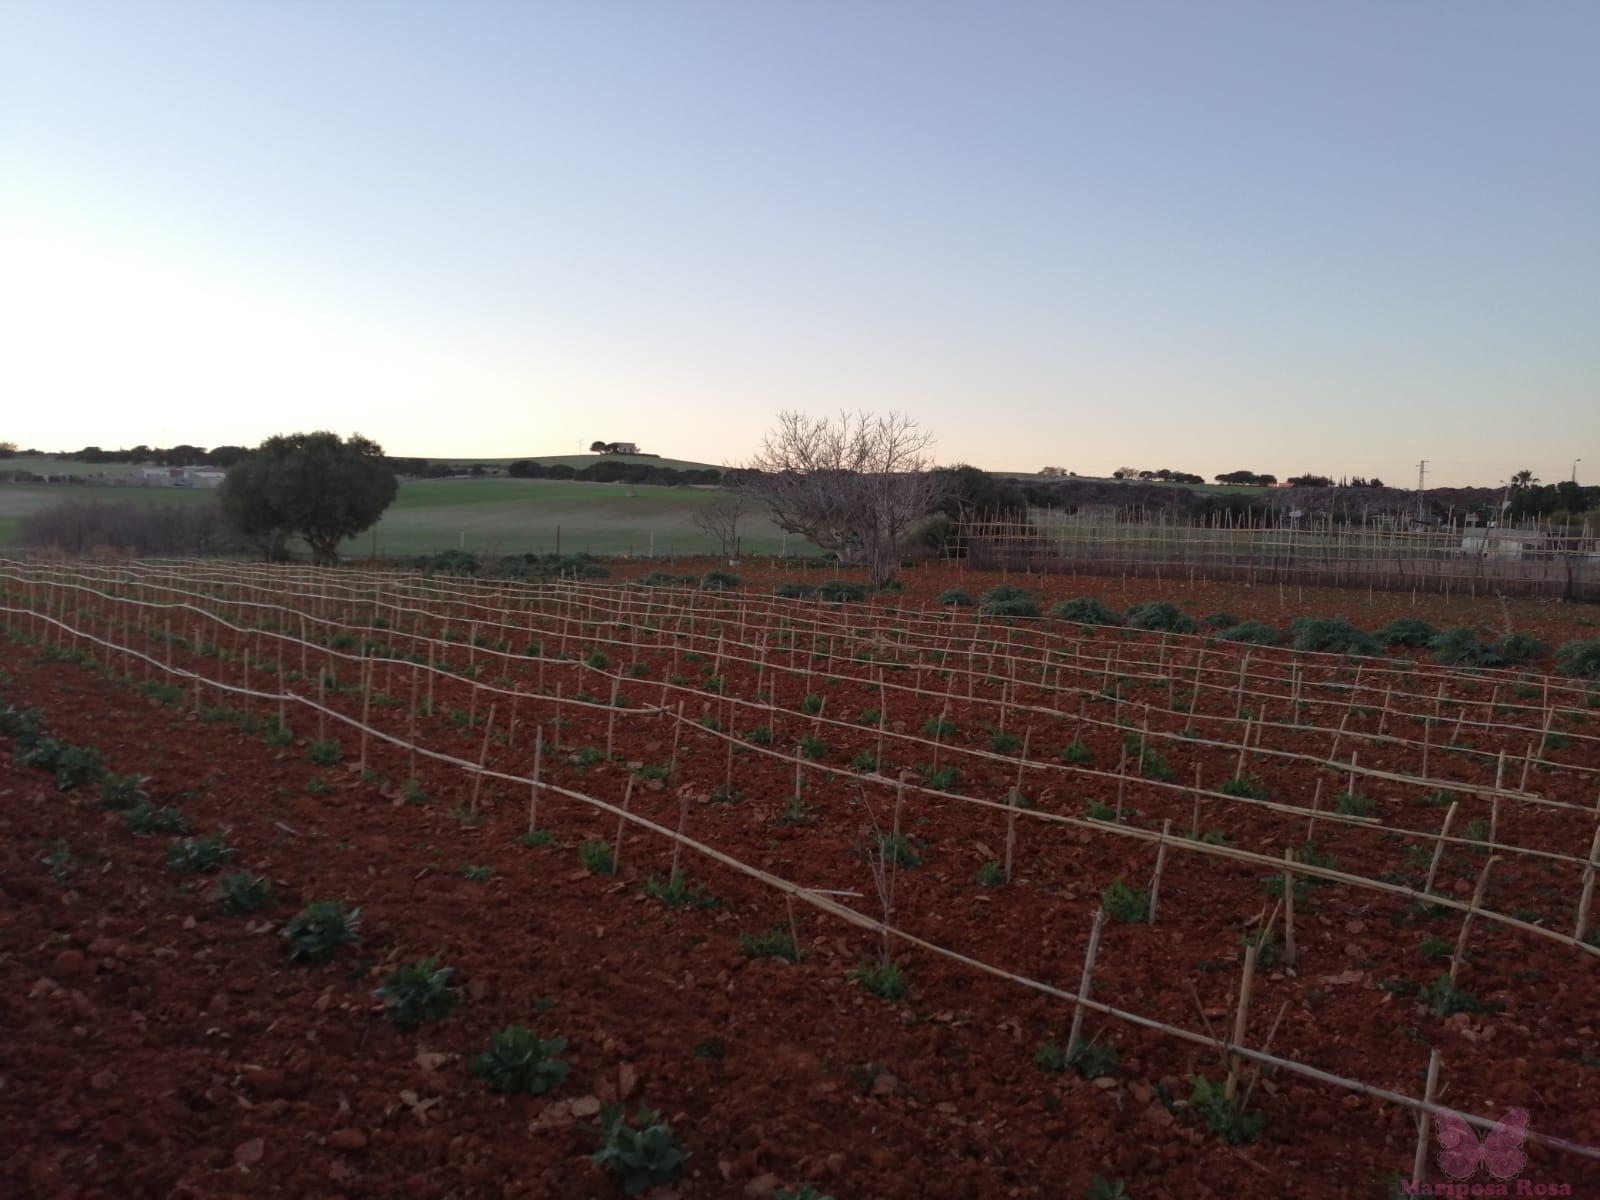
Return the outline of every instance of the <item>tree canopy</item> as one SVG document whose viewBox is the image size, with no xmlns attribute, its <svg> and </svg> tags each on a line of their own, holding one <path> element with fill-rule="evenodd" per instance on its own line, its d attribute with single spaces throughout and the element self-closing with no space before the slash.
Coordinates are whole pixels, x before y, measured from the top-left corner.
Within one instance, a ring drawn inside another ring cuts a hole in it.
<svg viewBox="0 0 1600 1200">
<path fill-rule="evenodd" d="M 397 481 L 378 444 L 357 434 L 346 440 L 331 431 L 272 436 L 230 470 L 220 489 L 224 515 L 236 531 L 258 543 L 268 557 L 282 557 L 288 537 L 298 535 L 306 541 L 317 565 L 331 565 L 338 561 L 338 543 L 371 527 L 396 497 Z"/>
</svg>

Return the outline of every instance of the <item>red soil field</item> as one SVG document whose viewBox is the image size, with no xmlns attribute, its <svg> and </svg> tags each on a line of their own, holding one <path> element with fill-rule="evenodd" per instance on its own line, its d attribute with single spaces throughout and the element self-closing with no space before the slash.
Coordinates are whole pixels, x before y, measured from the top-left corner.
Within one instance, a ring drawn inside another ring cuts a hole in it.
<svg viewBox="0 0 1600 1200">
<path fill-rule="evenodd" d="M 1412 1167 L 1416 1112 L 1285 1068 L 1237 1062 L 1258 1138 L 1229 1145 L 1187 1105 L 1196 1073 L 1221 1082 L 1230 1065 L 1214 1047 L 1088 1010 L 1083 1035 L 1117 1051 L 1115 1066 L 1095 1080 L 1035 1065 L 1040 1043 L 1065 1044 L 1093 917 L 1114 879 L 1147 889 L 1168 827 L 1156 920 L 1105 925 L 1093 974 L 1093 1001 L 1198 1035 L 1232 1036 L 1244 943 L 1270 917 L 1277 961 L 1258 961 L 1242 1046 L 1380 1089 L 1420 1098 L 1431 1048 L 1442 1056 L 1440 1103 L 1488 1118 L 1524 1107 L 1534 1134 L 1600 1147 L 1593 947 L 1573 939 L 1600 797 L 1600 712 L 1588 690 L 1540 670 L 1452 671 L 1413 651 L 1363 661 L 1054 622 L 999 622 L 931 604 L 949 586 L 979 593 L 999 578 L 920 568 L 871 606 L 772 601 L 776 570 L 741 568 L 743 591 L 717 594 L 592 584 L 542 588 L 368 573 L 66 565 L 6 570 L 3 704 L 39 708 L 49 735 L 98 749 L 112 772 L 149 774 L 153 800 L 180 808 L 197 835 L 226 831 L 240 867 L 270 879 L 277 903 L 252 917 L 223 915 L 208 880 L 170 873 L 165 836 L 135 837 L 90 787 L 62 792 L 43 771 L 8 763 L 1 778 L 0 1111 L 12 1136 L 0 1181 L 5 1196 L 604 1196 L 621 1190 L 589 1157 L 601 1102 L 649 1103 L 693 1154 L 667 1196 L 762 1196 L 806 1182 L 834 1197 L 1083 1196 L 1095 1176 L 1125 1180 L 1129 1196 L 1380 1196 Z M 1369 629 L 1397 615 L 1529 633 L 1549 643 L 1595 634 L 1586 609 L 1542 603 L 1012 576 L 1048 601 L 1091 594 L 1117 609 L 1152 598 L 1284 624 L 1294 615 L 1344 616 Z M 499 1096 L 466 1067 L 509 1024 L 569 1039 L 570 1076 L 546 1096 Z M 406 1034 L 385 1021 L 374 989 L 392 969 L 432 953 L 455 970 L 464 1000 L 446 1019 Z M 361 906 L 363 942 L 321 967 L 289 963 L 279 928 L 305 903 L 325 898 Z M 1600 1181 L 1596 1160 L 1533 1141 L 1522 1181 L 1587 1195 Z M 641 886 L 674 866 L 673 840 L 638 821 L 690 838 L 678 862 L 719 906 L 669 908 Z M 1324 876 L 1295 888 L 1297 961 L 1287 963 L 1278 861 L 1309 844 Z M 1442 1015 L 1417 993 L 1446 971 L 1481 879 L 1456 982 L 1481 1010 Z M 879 956 L 885 916 L 908 991 L 894 1002 L 870 994 L 849 972 Z M 886 915 L 871 866 L 878 835 L 899 827 L 907 850 Z M 748 957 L 739 938 L 776 927 L 797 932 L 800 962 Z M 591 874 L 577 848 L 622 830 L 617 874 Z M 537 821 L 549 842 L 526 845 L 536 729 L 543 739 Z M 345 761 L 318 768 L 307 753 L 320 737 L 338 738 Z M 274 747 L 259 734 L 281 710 L 295 739 Z M 978 871 L 1009 858 L 1011 881 L 985 887 Z M 77 867 L 43 862 L 64 842 Z M 811 891 L 789 904 L 773 880 Z"/>
</svg>

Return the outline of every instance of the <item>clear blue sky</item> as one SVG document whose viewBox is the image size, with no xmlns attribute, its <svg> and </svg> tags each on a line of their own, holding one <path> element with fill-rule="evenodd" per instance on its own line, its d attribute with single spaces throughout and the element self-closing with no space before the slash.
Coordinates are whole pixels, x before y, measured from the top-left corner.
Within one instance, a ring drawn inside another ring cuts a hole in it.
<svg viewBox="0 0 1600 1200">
<path fill-rule="evenodd" d="M 0 436 L 29 445 L 250 442 L 288 427 L 359 429 L 397 453 L 463 457 L 565 452 L 598 437 L 710 462 L 743 458 L 778 409 L 904 408 L 936 432 L 940 457 L 999 469 L 1151 467 L 1376 473 L 1400 482 L 1428 457 L 1437 482 L 1495 482 L 1523 465 L 1548 479 L 1600 474 L 1600 2 L 921 3 L 852 2 L 436 3 L 0 0 Z"/>
</svg>

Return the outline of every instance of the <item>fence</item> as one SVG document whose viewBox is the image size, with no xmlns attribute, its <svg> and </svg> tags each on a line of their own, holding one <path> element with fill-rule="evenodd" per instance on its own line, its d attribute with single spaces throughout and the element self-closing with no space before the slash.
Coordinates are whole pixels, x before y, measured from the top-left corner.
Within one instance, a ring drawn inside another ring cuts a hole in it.
<svg viewBox="0 0 1600 1200">
<path fill-rule="evenodd" d="M 1600 602 L 1600 538 L 1541 530 L 1485 530 L 1470 526 L 1418 531 L 1370 525 L 1295 525 L 1216 524 L 1199 526 L 1153 521 L 1140 522 L 1042 512 L 1025 521 L 981 521 L 967 526 L 962 541 L 969 562 L 976 567 L 1161 578 L 1220 579 L 1410 590 L 1539 596 Z"/>
</svg>

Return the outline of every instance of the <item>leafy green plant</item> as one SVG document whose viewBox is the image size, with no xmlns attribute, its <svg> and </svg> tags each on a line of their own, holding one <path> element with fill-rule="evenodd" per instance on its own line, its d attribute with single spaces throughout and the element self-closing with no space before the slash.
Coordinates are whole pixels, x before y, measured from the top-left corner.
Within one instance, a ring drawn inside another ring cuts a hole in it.
<svg viewBox="0 0 1600 1200">
<path fill-rule="evenodd" d="M 853 769 L 868 773 L 876 772 L 878 766 L 876 754 L 870 750 L 865 750 L 856 754 L 852 759 L 850 764 Z"/>
<path fill-rule="evenodd" d="M 307 759 L 318 766 L 332 766 L 342 761 L 343 755 L 339 740 L 334 738 L 312 740 L 307 749 Z"/>
<path fill-rule="evenodd" d="M 643 892 L 647 897 L 661 901 L 670 908 L 690 907 L 700 909 L 710 909 L 720 907 L 721 901 L 705 892 L 701 886 L 693 883 L 682 872 L 665 879 L 656 874 L 651 874 L 643 883 Z"/>
<path fill-rule="evenodd" d="M 1368 817 L 1372 815 L 1375 809 L 1375 801 L 1370 797 L 1358 792 L 1350 791 L 1342 791 L 1335 797 L 1335 811 L 1341 814 Z"/>
<path fill-rule="evenodd" d="M 614 875 L 617 869 L 610 844 L 602 840 L 588 839 L 579 845 L 579 856 L 584 866 L 591 874 L 602 875 Z"/>
<path fill-rule="evenodd" d="M 1437 960 L 1451 958 L 1454 953 L 1454 945 L 1446 939 L 1433 935 L 1426 935 L 1418 945 L 1418 953 L 1424 958 Z"/>
<path fill-rule="evenodd" d="M 1280 951 L 1277 943 L 1270 931 L 1255 930 L 1241 935 L 1240 944 L 1242 949 L 1241 960 L 1250 947 L 1257 947 L 1257 966 L 1263 969 L 1271 969 L 1280 961 Z"/>
<path fill-rule="evenodd" d="M 1222 783 L 1219 789 L 1223 794 L 1241 798 L 1266 799 L 1270 793 L 1264 782 L 1258 776 L 1253 775 L 1235 776 Z"/>
<path fill-rule="evenodd" d="M 408 805 L 420 805 L 426 803 L 430 797 L 426 788 L 415 777 L 407 779 L 400 787 L 400 796 L 403 802 Z"/>
<path fill-rule="evenodd" d="M 772 1194 L 771 1200 L 836 1200 L 831 1194 L 825 1194 L 821 1192 L 813 1185 L 806 1182 L 795 1189 L 783 1188 L 776 1189 Z"/>
<path fill-rule="evenodd" d="M 1517 633 L 1508 633 L 1497 639 L 1491 644 L 1490 651 L 1508 663 L 1523 662 L 1542 656 L 1548 652 L 1548 646 L 1528 635 Z"/>
<path fill-rule="evenodd" d="M 1088 1080 L 1116 1074 L 1119 1063 L 1119 1055 L 1113 1043 L 1078 1039 L 1069 1050 L 1060 1044 L 1048 1041 L 1040 1044 L 1035 1053 L 1034 1062 L 1043 1069 L 1059 1073 L 1071 1069 L 1081 1077 Z"/>
<path fill-rule="evenodd" d="M 876 996 L 891 1001 L 898 1001 L 905 996 L 908 986 L 903 972 L 899 964 L 890 960 L 876 959 L 860 965 L 849 972 L 848 977 Z"/>
<path fill-rule="evenodd" d="M 584 662 L 592 668 L 603 670 L 610 666 L 610 657 L 601 650 L 594 650 L 585 657 Z"/>
<path fill-rule="evenodd" d="M 997 753 L 1010 753 L 1018 749 L 1021 745 L 1021 739 L 1014 734 L 1004 730 L 995 729 L 990 732 L 989 741 L 990 749 Z"/>
<path fill-rule="evenodd" d="M 533 847 L 547 847 L 553 842 L 553 831 L 546 828 L 526 831 L 521 835 L 520 841 L 526 846 Z"/>
<path fill-rule="evenodd" d="M 841 580 L 828 580 L 821 584 L 816 591 L 820 599 L 831 602 L 858 602 L 867 600 L 868 590 L 865 585 Z"/>
<path fill-rule="evenodd" d="M 777 597 L 801 599 L 816 595 L 817 589 L 814 585 L 808 585 L 795 582 L 783 582 L 776 585 L 773 590 Z"/>
<path fill-rule="evenodd" d="M 1556 670 L 1565 676 L 1586 679 L 1600 679 L 1600 639 L 1585 640 L 1571 640 L 1560 646 L 1556 653 Z"/>
<path fill-rule="evenodd" d="M 274 719 L 266 726 L 262 735 L 264 741 L 269 745 L 276 747 L 286 747 L 292 743 L 294 736 L 292 729 L 287 723 L 280 720 Z"/>
<path fill-rule="evenodd" d="M 1059 757 L 1065 762 L 1072 765 L 1087 765 L 1094 761 L 1093 751 L 1081 740 L 1075 740 L 1067 745 L 1059 752 Z"/>
<path fill-rule="evenodd" d="M 752 744 L 760 746 L 770 746 L 775 739 L 774 730 L 768 725 L 758 725 L 745 732 L 744 736 L 746 740 Z"/>
<path fill-rule="evenodd" d="M 7 704 L 0 708 L 0 735 L 11 737 L 25 746 L 40 737 L 43 731 L 43 716 L 37 708 L 20 709 L 13 704 Z"/>
<path fill-rule="evenodd" d="M 1087 819 L 1108 822 L 1114 822 L 1118 819 L 1115 807 L 1094 798 L 1091 798 L 1085 802 L 1083 813 Z"/>
<path fill-rule="evenodd" d="M 341 901 L 316 901 L 309 904 L 298 914 L 287 922 L 281 934 L 287 939 L 291 961 L 322 963 L 329 961 L 342 947 L 359 943 L 360 909 L 350 909 Z"/>
<path fill-rule="evenodd" d="M 1409 647 L 1426 647 L 1437 635 L 1437 630 L 1428 622 L 1416 617 L 1401 617 L 1390 621 L 1374 633 L 1375 640 L 1384 647 L 1404 646 Z"/>
<path fill-rule="evenodd" d="M 389 974 L 375 993 L 384 1002 L 386 1015 L 396 1027 L 405 1030 L 415 1029 L 424 1022 L 443 1020 L 460 1002 L 460 991 L 452 984 L 453 969 L 440 966 L 437 956 L 428 956 Z"/>
<path fill-rule="evenodd" d="M 496 1032 L 492 1037 L 489 1049 L 473 1058 L 469 1067 L 473 1074 L 483 1079 L 493 1092 L 539 1095 L 551 1091 L 562 1083 L 570 1071 L 570 1064 L 559 1057 L 569 1044 L 565 1038 L 540 1039 L 534 1031 L 525 1027 L 513 1025 Z"/>
<path fill-rule="evenodd" d="M 1217 634 L 1217 640 L 1234 643 L 1269 646 L 1276 645 L 1282 640 L 1282 633 L 1273 627 L 1253 618 L 1242 622 Z"/>
<path fill-rule="evenodd" d="M 786 802 L 785 807 L 776 819 L 776 823 L 787 827 L 809 825 L 816 821 L 816 811 L 813 806 L 803 801 L 800 797 L 792 795 Z"/>
<path fill-rule="evenodd" d="M 1215 1083 L 1200 1074 L 1191 1078 L 1192 1089 L 1188 1102 L 1190 1109 L 1200 1115 L 1210 1130 L 1231 1144 L 1242 1144 L 1255 1141 L 1259 1137 L 1264 1125 L 1263 1115 L 1245 1110 L 1239 1096 L 1229 1099 L 1222 1084 Z"/>
<path fill-rule="evenodd" d="M 825 698 L 819 694 L 807 694 L 801 702 L 801 710 L 808 715 L 816 715 L 821 711 Z"/>
<path fill-rule="evenodd" d="M 1436 635 L 1429 643 L 1434 661 L 1442 664 L 1469 667 L 1492 667 L 1504 665 L 1505 659 L 1489 645 L 1481 641 L 1473 629 L 1466 627 L 1456 627 Z"/>
<path fill-rule="evenodd" d="M 1294 650 L 1355 655 L 1377 655 L 1383 648 L 1375 638 L 1343 619 L 1333 618 L 1303 618 L 1292 619 L 1289 629 Z"/>
<path fill-rule="evenodd" d="M 75 875 L 80 865 L 73 853 L 69 843 L 62 838 L 51 843 L 48 852 L 39 860 L 47 868 L 52 878 L 59 883 L 65 883 Z"/>
<path fill-rule="evenodd" d="M 1004 872 L 1000 863 L 992 859 L 983 863 L 976 874 L 975 881 L 979 886 L 988 887 L 996 887 L 1004 883 Z"/>
<path fill-rule="evenodd" d="M 1447 973 L 1442 973 L 1429 983 L 1421 986 L 1417 993 L 1419 998 L 1436 1016 L 1444 1017 L 1463 1012 L 1474 1013 L 1499 1011 L 1500 1005 L 1480 1001 L 1473 993 L 1456 985 Z"/>
<path fill-rule="evenodd" d="M 1100 892 L 1102 905 L 1109 916 L 1122 923 L 1142 923 L 1148 920 L 1150 896 L 1148 891 L 1131 889 L 1119 878 Z"/>
<path fill-rule="evenodd" d="M 181 812 L 170 806 L 156 806 L 146 799 L 123 813 L 124 826 L 137 837 L 158 834 L 185 834 L 188 830 L 187 820 Z"/>
<path fill-rule="evenodd" d="M 914 839 L 904 832 L 878 833 L 876 838 L 878 850 L 885 862 L 889 862 L 902 869 L 913 869 L 921 866 L 924 861 L 922 854 L 927 844 Z"/>
<path fill-rule="evenodd" d="M 150 777 L 146 775 L 107 773 L 101 777 L 99 788 L 101 802 L 105 808 L 119 811 L 130 809 L 149 799 L 147 788 Z"/>
<path fill-rule="evenodd" d="M 1031 598 L 1025 597 L 1003 600 L 993 600 L 986 598 L 978 610 L 985 615 L 1010 618 L 1036 618 L 1040 616 L 1038 604 Z"/>
<path fill-rule="evenodd" d="M 827 752 L 826 742 L 821 738 L 813 734 L 806 734 L 798 741 L 801 754 L 806 758 L 815 760 L 823 758 Z"/>
<path fill-rule="evenodd" d="M 617 1176 L 626 1195 L 633 1196 L 652 1188 L 674 1183 L 690 1155 L 671 1129 L 654 1111 L 641 1105 L 634 1117 L 637 1127 L 630 1123 L 620 1105 L 607 1105 L 602 1110 L 599 1130 L 600 1146 L 591 1159 Z"/>
<path fill-rule="evenodd" d="M 930 717 L 923 722 L 922 729 L 923 733 L 931 737 L 946 739 L 957 733 L 958 727 L 956 722 L 947 718 L 937 717 Z"/>
<path fill-rule="evenodd" d="M 493 866 L 481 864 L 469 864 L 463 866 L 460 871 L 461 876 L 466 879 L 477 882 L 488 882 L 495 874 Z"/>
<path fill-rule="evenodd" d="M 1052 615 L 1061 619 L 1079 623 L 1109 626 L 1121 625 L 1123 620 L 1122 616 L 1093 597 L 1086 596 L 1059 602 L 1051 608 Z"/>
<path fill-rule="evenodd" d="M 104 766 L 99 751 L 93 747 L 79 746 L 57 741 L 50 754 L 48 763 L 28 760 L 24 765 L 40 766 L 54 771 L 56 785 L 60 791 L 72 791 L 81 786 L 99 781 L 104 772 Z M 55 739 L 42 739 L 39 745 L 55 741 Z"/>
<path fill-rule="evenodd" d="M 799 949 L 788 926 L 780 921 L 766 931 L 756 934 L 740 934 L 738 941 L 740 950 L 750 958 L 781 958 L 790 962 L 798 962 L 801 956 Z"/>
<path fill-rule="evenodd" d="M 253 876 L 247 871 L 236 870 L 223 873 L 217 880 L 215 896 L 221 908 L 228 913 L 238 915 L 253 913 L 273 904 L 273 897 L 269 881 L 263 877 Z"/>
<path fill-rule="evenodd" d="M 1131 1200 L 1122 1178 L 1109 1179 L 1096 1174 L 1092 1179 L 1086 1193 L 1086 1200 Z"/>
<path fill-rule="evenodd" d="M 971 595 L 961 589 L 947 589 L 939 594 L 936 598 L 936 603 L 945 606 L 951 606 L 970 607 L 975 603 Z"/>
<path fill-rule="evenodd" d="M 1154 601 L 1137 605 L 1127 611 L 1123 622 L 1129 628 L 1148 631 L 1158 631 L 1182 633 L 1194 633 L 1198 627 L 1194 619 L 1186 615 L 1175 605 L 1168 602 Z"/>
<path fill-rule="evenodd" d="M 714 570 L 705 574 L 700 581 L 701 590 L 717 591 L 738 589 L 741 585 L 740 577 L 729 572 Z"/>
<path fill-rule="evenodd" d="M 190 837 L 177 839 L 169 845 L 166 860 L 169 870 L 181 874 L 212 874 L 236 856 L 237 850 L 227 845 L 224 833 L 207 837 Z"/>
</svg>

